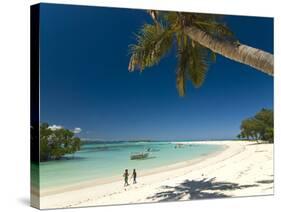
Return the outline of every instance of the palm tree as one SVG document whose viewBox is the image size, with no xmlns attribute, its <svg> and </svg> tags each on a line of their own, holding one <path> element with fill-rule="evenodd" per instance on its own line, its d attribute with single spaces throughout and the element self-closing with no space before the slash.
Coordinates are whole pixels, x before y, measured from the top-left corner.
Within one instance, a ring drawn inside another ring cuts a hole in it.
<svg viewBox="0 0 281 212">
<path fill-rule="evenodd" d="M 128 69 L 132 71 L 137 69 L 141 71 L 156 64 L 174 47 L 176 47 L 177 57 L 178 62 L 177 69 L 177 88 L 180 96 L 184 96 L 186 81 L 190 80 L 195 87 L 200 87 L 204 81 L 209 63 L 216 60 L 216 53 L 238 62 L 246 64 L 273 77 L 273 55 L 264 51 L 239 43 L 231 31 L 226 25 L 222 23 L 222 16 L 216 15 L 175 12 L 153 11 L 148 11 L 153 20 L 153 24 L 144 24 L 141 29 L 136 35 L 136 44 L 129 46 L 131 56 Z"/>
</svg>

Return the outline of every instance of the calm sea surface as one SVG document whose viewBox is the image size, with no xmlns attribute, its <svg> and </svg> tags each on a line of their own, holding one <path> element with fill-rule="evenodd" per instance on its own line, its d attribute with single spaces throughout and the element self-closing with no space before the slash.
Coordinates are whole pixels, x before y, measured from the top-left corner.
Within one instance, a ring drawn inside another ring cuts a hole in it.
<svg viewBox="0 0 281 212">
<path fill-rule="evenodd" d="M 185 145 L 181 148 L 175 148 L 175 144 L 167 141 L 156 142 L 88 142 L 87 144 L 83 144 L 80 151 L 75 153 L 73 160 L 71 155 L 66 157 L 69 159 L 63 159 L 58 161 L 40 162 L 40 185 L 42 189 L 63 185 L 67 185 L 87 180 L 93 180 L 118 175 L 122 176 L 125 168 L 129 169 L 129 171 L 135 168 L 138 172 L 149 169 L 167 165 L 186 160 L 188 160 L 221 150 L 223 148 L 221 145 L 201 144 L 191 144 Z M 140 152 L 145 150 L 150 148 L 150 154 L 148 158 L 143 160 L 130 160 L 130 154 L 133 152 Z"/>
</svg>

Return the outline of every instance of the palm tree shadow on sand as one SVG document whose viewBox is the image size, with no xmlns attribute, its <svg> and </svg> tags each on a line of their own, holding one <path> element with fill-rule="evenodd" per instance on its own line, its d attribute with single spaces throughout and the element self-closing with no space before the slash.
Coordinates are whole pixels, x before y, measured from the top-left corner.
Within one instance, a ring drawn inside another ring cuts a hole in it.
<svg viewBox="0 0 281 212">
<path fill-rule="evenodd" d="M 165 186 L 161 187 L 168 190 L 166 191 L 159 192 L 152 196 L 147 198 L 152 200 L 156 200 L 159 202 L 184 200 L 188 199 L 190 200 L 203 199 L 220 198 L 231 197 L 230 195 L 226 195 L 218 191 L 234 190 L 258 186 L 257 184 L 247 185 L 240 185 L 236 183 L 224 182 L 216 182 L 214 178 L 209 179 L 205 178 L 201 180 L 186 180 L 182 183 L 177 186 Z"/>
</svg>

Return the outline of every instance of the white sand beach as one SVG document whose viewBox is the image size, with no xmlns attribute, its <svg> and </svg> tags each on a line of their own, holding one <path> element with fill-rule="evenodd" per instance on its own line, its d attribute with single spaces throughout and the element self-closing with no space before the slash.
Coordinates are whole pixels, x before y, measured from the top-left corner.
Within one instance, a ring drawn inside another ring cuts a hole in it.
<svg viewBox="0 0 281 212">
<path fill-rule="evenodd" d="M 116 177 L 99 182 L 89 182 L 69 188 L 61 188 L 56 191 L 42 191 L 40 201 L 40 208 L 50 208 L 73 207 L 92 206 L 122 204 L 152 202 L 170 201 L 215 198 L 261 195 L 269 195 L 273 194 L 273 183 L 274 179 L 273 168 L 273 144 L 257 144 L 253 142 L 237 141 L 219 141 L 210 143 L 215 144 L 223 144 L 226 148 L 219 152 L 194 160 L 180 163 L 147 171 L 143 173 L 138 173 L 137 184 L 131 184 L 125 188 L 123 185 L 122 173 L 120 173 L 120 177 Z"/>
</svg>

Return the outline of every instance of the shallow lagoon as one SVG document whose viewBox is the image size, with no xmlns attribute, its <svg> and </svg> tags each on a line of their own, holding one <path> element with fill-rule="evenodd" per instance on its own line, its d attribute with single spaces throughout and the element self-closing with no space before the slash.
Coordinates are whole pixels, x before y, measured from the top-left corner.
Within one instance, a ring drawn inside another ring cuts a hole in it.
<svg viewBox="0 0 281 212">
<path fill-rule="evenodd" d="M 166 141 L 132 142 L 89 142 L 81 146 L 81 150 L 75 153 L 74 157 L 68 156 L 62 160 L 45 162 L 40 163 L 40 185 L 42 189 L 75 183 L 87 180 L 92 180 L 119 175 L 121 179 L 123 173 L 126 168 L 130 170 L 135 168 L 138 172 L 149 169 L 172 164 L 183 161 L 192 159 L 221 150 L 223 148 L 221 145 L 201 144 L 194 144 L 194 143 L 182 146 L 182 148 L 176 148 L 174 143 Z M 141 152 L 148 148 L 152 149 L 151 150 L 149 157 L 143 160 L 130 160 L 130 154 L 133 152 Z"/>
</svg>

